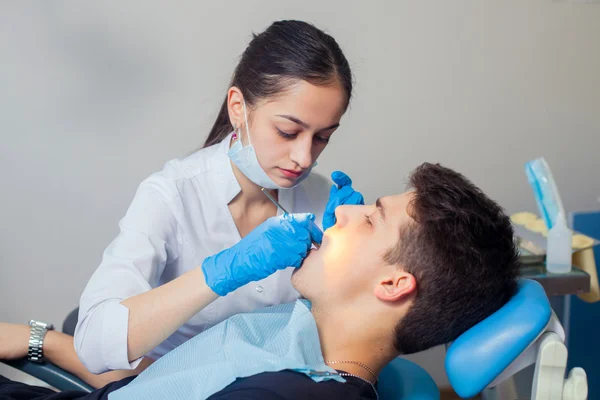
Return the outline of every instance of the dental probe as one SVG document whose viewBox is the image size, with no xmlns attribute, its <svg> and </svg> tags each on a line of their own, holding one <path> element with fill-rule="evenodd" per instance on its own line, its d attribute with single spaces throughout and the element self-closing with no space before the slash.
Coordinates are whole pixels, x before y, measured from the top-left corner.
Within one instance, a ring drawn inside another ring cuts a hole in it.
<svg viewBox="0 0 600 400">
<path fill-rule="evenodd" d="M 289 213 L 283 208 L 279 202 L 272 197 L 265 188 L 261 188 L 262 192 L 285 214 L 283 215 L 288 215 Z M 314 229 L 316 229 L 322 233 L 321 229 L 312 221 L 309 221 L 309 223 L 312 223 Z M 320 248 L 320 244 L 312 240 L 312 244 L 318 249 Z"/>
</svg>

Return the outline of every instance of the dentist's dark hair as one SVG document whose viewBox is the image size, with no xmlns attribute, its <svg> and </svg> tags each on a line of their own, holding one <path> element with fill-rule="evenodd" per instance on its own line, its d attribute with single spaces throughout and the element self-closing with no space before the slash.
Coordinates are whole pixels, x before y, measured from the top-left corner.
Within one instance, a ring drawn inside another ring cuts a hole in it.
<svg viewBox="0 0 600 400">
<path fill-rule="evenodd" d="M 353 86 L 351 70 L 347 60 L 335 39 L 309 23 L 289 20 L 275 22 L 259 35 L 254 34 L 252 40 L 244 52 L 235 70 L 229 87 L 235 86 L 241 90 L 247 105 L 251 107 L 259 100 L 275 96 L 299 80 L 303 80 L 318 86 L 326 86 L 336 83 L 341 85 L 346 95 L 346 109 L 350 101 Z M 230 123 L 226 97 L 203 147 L 207 147 L 222 141 L 233 129 Z"/>
</svg>

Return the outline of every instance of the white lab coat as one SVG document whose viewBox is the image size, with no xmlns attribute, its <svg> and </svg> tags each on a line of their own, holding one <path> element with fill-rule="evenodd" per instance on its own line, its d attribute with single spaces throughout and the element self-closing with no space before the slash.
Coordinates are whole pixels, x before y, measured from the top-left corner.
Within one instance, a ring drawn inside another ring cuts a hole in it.
<svg viewBox="0 0 600 400">
<path fill-rule="evenodd" d="M 105 250 L 102 262 L 89 281 L 81 297 L 78 322 L 75 332 L 75 348 L 80 359 L 91 372 L 100 373 L 110 370 L 135 368 L 142 359 L 128 362 L 127 350 L 128 309 L 119 302 L 159 286 L 202 264 L 204 259 L 236 244 L 241 238 L 227 205 L 241 191 L 227 155 L 230 141 L 229 136 L 219 144 L 198 151 L 185 159 L 169 161 L 163 169 L 142 182 L 125 216 L 120 222 L 120 233 Z M 155 360 L 197 334 L 235 314 L 250 311 L 260 307 L 294 301 L 300 296 L 290 283 L 292 268 L 277 272 L 262 281 L 251 283 L 215 301 L 193 317 L 147 355 Z M 285 209 L 291 212 L 315 212 L 317 224 L 321 224 L 323 211 L 328 199 L 331 182 L 320 175 L 313 173 L 295 189 L 279 190 L 279 201 Z"/>
</svg>

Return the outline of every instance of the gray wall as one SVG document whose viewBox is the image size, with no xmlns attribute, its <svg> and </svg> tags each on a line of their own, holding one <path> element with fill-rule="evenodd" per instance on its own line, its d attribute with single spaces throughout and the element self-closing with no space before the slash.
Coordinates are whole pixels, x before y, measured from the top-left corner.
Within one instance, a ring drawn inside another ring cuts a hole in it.
<svg viewBox="0 0 600 400">
<path fill-rule="evenodd" d="M 2 2 L 0 8 L 0 177 L 2 184 L 0 206 L 0 321 L 25 322 L 32 317 L 57 323 L 76 305 L 81 291 L 100 260 L 103 249 L 117 233 L 117 226 L 139 182 L 170 159 L 183 156 L 201 145 L 222 100 L 230 74 L 252 31 L 261 31 L 273 20 L 287 18 L 309 20 L 333 34 L 346 52 L 356 75 L 356 98 L 317 168 L 325 174 L 337 168 L 348 172 L 369 201 L 401 190 L 407 173 L 422 161 L 439 161 L 466 174 L 510 211 L 536 210 L 522 167 L 525 161 L 544 154 L 551 165 L 568 210 L 598 209 L 600 160 L 596 157 L 600 142 L 600 5 L 535 0 L 521 1 L 311 1 L 289 2 L 268 0 L 230 2 L 35 2 Z M 442 385 L 447 382 L 441 365 L 443 350 L 437 349 L 415 357 Z"/>
</svg>

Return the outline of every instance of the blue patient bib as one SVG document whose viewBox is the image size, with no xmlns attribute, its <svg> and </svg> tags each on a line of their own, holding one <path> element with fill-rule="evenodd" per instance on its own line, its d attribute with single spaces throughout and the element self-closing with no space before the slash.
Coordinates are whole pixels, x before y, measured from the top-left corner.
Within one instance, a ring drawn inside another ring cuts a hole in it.
<svg viewBox="0 0 600 400">
<path fill-rule="evenodd" d="M 237 379 L 247 377 L 265 372 L 292 370 L 304 373 L 316 382 L 333 379 L 343 383 L 345 380 L 324 363 L 316 324 L 307 301 L 298 300 L 294 303 L 284 304 L 258 310 L 251 313 L 236 315 L 187 341 L 158 360 L 126 386 L 110 394 L 108 400 L 163 399 L 204 399 L 223 389 Z"/>
</svg>

